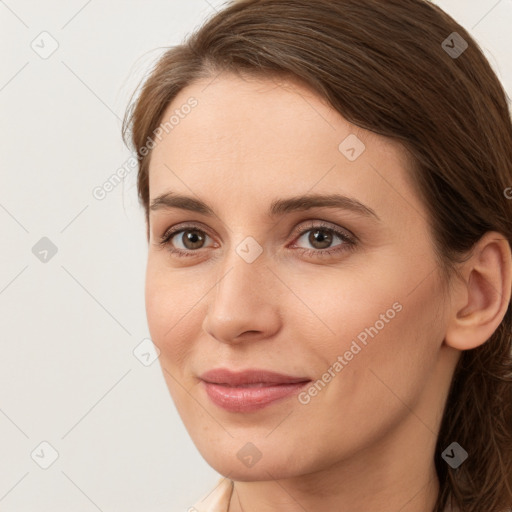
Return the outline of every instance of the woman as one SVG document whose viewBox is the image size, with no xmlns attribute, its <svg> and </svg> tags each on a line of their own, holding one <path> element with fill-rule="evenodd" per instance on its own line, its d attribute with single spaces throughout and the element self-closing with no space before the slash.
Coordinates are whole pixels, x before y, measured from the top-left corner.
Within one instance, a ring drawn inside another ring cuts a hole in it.
<svg viewBox="0 0 512 512">
<path fill-rule="evenodd" d="M 146 309 L 151 336 L 160 351 L 162 371 L 181 418 L 203 458 L 224 477 L 210 495 L 189 510 L 241 511 L 434 512 L 503 512 L 512 506 L 512 390 L 511 334 L 512 128 L 505 92 L 474 39 L 439 7 L 421 0 L 243 0 L 217 13 L 181 45 L 169 49 L 159 60 L 126 114 L 123 130 L 139 157 L 138 192 L 145 209 L 149 247 L 146 280 Z"/>
</svg>

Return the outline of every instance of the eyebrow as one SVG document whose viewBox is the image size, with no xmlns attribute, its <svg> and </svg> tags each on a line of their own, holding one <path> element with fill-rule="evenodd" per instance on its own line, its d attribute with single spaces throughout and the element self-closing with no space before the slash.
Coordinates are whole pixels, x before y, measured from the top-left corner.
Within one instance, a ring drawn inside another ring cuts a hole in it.
<svg viewBox="0 0 512 512">
<path fill-rule="evenodd" d="M 343 195 L 337 194 L 322 195 L 320 194 L 311 194 L 273 200 L 266 215 L 273 217 L 296 211 L 304 211 L 319 207 L 325 207 L 336 208 L 351 211 L 366 217 L 372 217 L 379 221 L 381 220 L 374 210 L 357 200 Z M 164 210 L 177 208 L 195 212 L 208 216 L 215 216 L 215 212 L 207 204 L 200 200 L 192 197 L 171 192 L 166 192 L 153 199 L 150 205 L 150 211 Z"/>
</svg>

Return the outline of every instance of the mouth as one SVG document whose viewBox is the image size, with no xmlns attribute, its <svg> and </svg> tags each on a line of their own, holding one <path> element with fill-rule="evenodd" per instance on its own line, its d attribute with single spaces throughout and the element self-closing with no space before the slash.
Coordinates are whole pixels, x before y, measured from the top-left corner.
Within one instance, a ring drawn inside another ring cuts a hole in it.
<svg viewBox="0 0 512 512">
<path fill-rule="evenodd" d="M 207 396 L 217 406 L 231 412 L 250 412 L 258 410 L 296 394 L 312 380 L 310 378 L 291 376 L 263 370 L 248 370 L 241 372 L 235 372 L 225 369 L 215 369 L 205 373 L 200 377 Z"/>
</svg>

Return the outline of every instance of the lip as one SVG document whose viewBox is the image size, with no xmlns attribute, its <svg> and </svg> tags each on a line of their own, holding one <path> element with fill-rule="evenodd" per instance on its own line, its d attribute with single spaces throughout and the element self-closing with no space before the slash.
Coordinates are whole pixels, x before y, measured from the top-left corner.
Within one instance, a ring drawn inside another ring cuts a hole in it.
<svg viewBox="0 0 512 512">
<path fill-rule="evenodd" d="M 231 412 L 248 412 L 258 410 L 298 392 L 312 380 L 305 377 L 296 377 L 259 369 L 252 369 L 239 372 L 234 372 L 227 369 L 213 369 L 200 376 L 207 395 L 214 404 Z"/>
</svg>

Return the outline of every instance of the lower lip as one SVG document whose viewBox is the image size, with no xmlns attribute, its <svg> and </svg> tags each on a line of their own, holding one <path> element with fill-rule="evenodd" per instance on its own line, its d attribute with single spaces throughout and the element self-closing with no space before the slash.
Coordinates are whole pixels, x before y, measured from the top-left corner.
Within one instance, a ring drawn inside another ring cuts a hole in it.
<svg viewBox="0 0 512 512">
<path fill-rule="evenodd" d="M 205 386 L 206 393 L 213 403 L 231 412 L 248 412 L 261 409 L 277 401 L 299 392 L 302 388 L 308 385 L 311 381 L 304 382 L 293 384 L 269 385 L 260 384 L 262 385 L 247 387 L 231 387 L 202 381 Z"/>
</svg>

